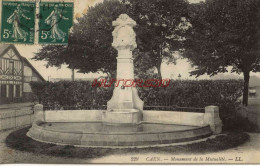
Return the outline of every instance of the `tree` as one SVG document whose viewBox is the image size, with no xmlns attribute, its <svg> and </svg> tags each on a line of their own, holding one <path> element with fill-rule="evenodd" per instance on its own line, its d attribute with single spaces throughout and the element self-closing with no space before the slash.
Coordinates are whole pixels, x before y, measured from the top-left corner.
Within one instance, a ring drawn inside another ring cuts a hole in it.
<svg viewBox="0 0 260 166">
<path fill-rule="evenodd" d="M 39 60 L 48 60 L 48 65 L 55 66 L 59 66 L 64 63 L 69 65 L 69 68 L 79 69 L 81 73 L 96 72 L 100 71 L 114 77 L 116 68 L 116 60 L 117 52 L 112 46 L 112 31 L 115 29 L 112 27 L 112 23 L 121 13 L 126 13 L 136 21 L 138 26 L 135 29 L 137 36 L 137 42 L 138 48 L 134 51 L 135 61 L 135 65 L 139 71 L 144 72 L 151 68 L 156 67 L 158 71 L 159 78 L 161 78 L 161 65 L 164 59 L 169 63 L 175 63 L 173 52 L 178 51 L 181 46 L 181 40 L 179 40 L 183 34 L 181 23 L 183 23 L 183 18 L 187 12 L 187 4 L 186 0 L 144 0 L 140 1 L 136 0 L 124 0 L 120 2 L 116 0 L 107 0 L 102 3 L 100 3 L 93 7 L 89 8 L 88 12 L 82 17 L 78 19 L 78 23 L 74 24 L 73 31 L 70 36 L 68 46 L 45 46 L 35 55 L 34 59 Z"/>
<path fill-rule="evenodd" d="M 214 75 L 221 72 L 227 72 L 227 67 L 232 66 L 232 72 L 243 73 L 244 77 L 243 105 L 248 106 L 248 91 L 250 72 L 256 72 L 260 71 L 260 56 L 259 52 L 260 46 L 260 0 L 206 0 L 206 3 L 194 4 L 190 6 L 190 12 L 188 20 L 191 25 L 189 32 L 185 41 L 185 52 L 184 56 L 188 58 L 197 69 L 190 73 L 193 75 L 199 76 L 203 74 Z"/>
<path fill-rule="evenodd" d="M 125 13 L 125 6 L 117 0 L 109 0 L 89 8 L 87 14 L 77 20 L 77 23 L 74 23 L 72 32 L 69 37 L 68 45 L 64 46 L 60 45 L 51 45 L 43 46 L 35 56 L 33 59 L 38 60 L 45 60 L 48 62 L 47 66 L 56 66 L 58 67 L 63 64 L 67 64 L 69 68 L 74 69 L 78 69 L 82 73 L 97 72 L 101 72 L 106 73 L 110 76 L 115 73 L 116 67 L 116 58 L 117 54 L 116 50 L 112 48 L 111 44 L 113 39 L 112 36 L 113 26 L 112 28 L 112 23 L 120 14 Z"/>
<path fill-rule="evenodd" d="M 153 67 L 156 67 L 160 79 L 162 78 L 161 73 L 161 66 L 162 62 L 171 63 L 175 63 L 174 53 L 179 52 L 182 48 L 182 38 L 185 37 L 185 21 L 184 19 L 187 15 L 188 2 L 184 0 L 124 0 L 127 9 L 127 13 L 136 21 L 138 26 L 136 28 L 138 48 L 139 53 L 137 57 L 137 64 L 141 69 L 143 68 L 146 70 Z"/>
</svg>

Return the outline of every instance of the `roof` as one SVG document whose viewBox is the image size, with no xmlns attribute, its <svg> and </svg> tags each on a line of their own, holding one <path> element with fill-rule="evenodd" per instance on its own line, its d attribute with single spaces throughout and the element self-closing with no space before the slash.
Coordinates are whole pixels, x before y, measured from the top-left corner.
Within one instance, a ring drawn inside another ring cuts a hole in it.
<svg viewBox="0 0 260 166">
<path fill-rule="evenodd" d="M 5 50 L 10 46 L 12 45 L 9 44 L 0 44 L 0 55 L 2 55 Z"/>
<path fill-rule="evenodd" d="M 45 80 L 42 76 L 33 66 L 25 57 L 21 56 L 21 55 L 14 45 L 12 44 L 0 44 L 0 57 L 4 55 L 10 48 L 13 48 L 19 58 L 29 66 L 30 66 L 33 71 L 43 80 L 41 81 L 45 81 Z"/>
<path fill-rule="evenodd" d="M 45 80 L 41 75 L 32 65 L 25 57 L 22 57 L 23 60 L 26 64 L 27 62 L 27 65 L 31 67 L 34 72 L 43 80 L 41 81 L 45 81 Z"/>
</svg>

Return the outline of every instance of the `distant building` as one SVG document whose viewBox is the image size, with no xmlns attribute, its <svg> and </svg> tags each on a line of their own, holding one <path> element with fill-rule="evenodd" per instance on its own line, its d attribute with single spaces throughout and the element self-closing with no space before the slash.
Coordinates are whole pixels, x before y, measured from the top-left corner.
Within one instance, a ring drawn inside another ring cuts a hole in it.
<svg viewBox="0 0 260 166">
<path fill-rule="evenodd" d="M 260 98 L 260 78 L 255 76 L 251 76 L 250 78 L 249 85 L 249 98 Z"/>
<path fill-rule="evenodd" d="M 49 78 L 49 81 L 52 82 L 67 81 L 72 81 L 72 79 L 70 78 Z M 94 81 L 94 78 L 75 78 L 74 81 L 92 81 L 90 82 Z"/>
<path fill-rule="evenodd" d="M 43 77 L 40 74 L 30 63 L 26 58 L 22 57 L 14 45 L 10 44 L 11 45 L 0 45 L 0 100 L 0 104 L 10 103 L 15 102 L 24 102 L 29 101 L 32 95 L 31 87 L 30 87 L 29 83 L 32 81 L 45 81 Z"/>
<path fill-rule="evenodd" d="M 249 85 L 249 89 L 248 94 L 250 99 L 260 99 L 260 78 L 256 76 L 252 75 L 254 76 L 250 76 Z M 214 80 L 223 79 L 239 79 L 243 80 L 243 76 L 242 75 L 234 74 L 223 74 L 221 73 L 215 76 L 214 76 L 210 78 Z"/>
</svg>

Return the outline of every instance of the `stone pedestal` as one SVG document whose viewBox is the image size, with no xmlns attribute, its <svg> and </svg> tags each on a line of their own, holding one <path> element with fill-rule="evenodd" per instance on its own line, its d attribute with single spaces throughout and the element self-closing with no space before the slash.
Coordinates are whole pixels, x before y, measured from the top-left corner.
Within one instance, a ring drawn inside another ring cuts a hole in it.
<svg viewBox="0 0 260 166">
<path fill-rule="evenodd" d="M 134 67 L 133 63 L 132 52 L 136 47 L 136 36 L 133 28 L 137 23 L 129 17 L 129 16 L 125 14 L 121 14 L 117 20 L 112 22 L 115 28 L 113 32 L 113 41 L 112 46 L 118 50 L 117 65 L 117 78 L 116 78 L 119 83 L 115 85 L 115 89 L 114 89 L 112 98 L 107 104 L 107 111 L 103 113 L 102 120 L 104 123 L 127 124 L 136 124 L 143 120 L 142 119 L 143 101 L 139 97 L 136 88 L 131 85 L 132 81 L 131 80 L 134 80 Z M 127 83 L 126 80 L 129 80 Z"/>
<path fill-rule="evenodd" d="M 211 129 L 214 135 L 215 134 L 220 134 L 222 131 L 222 122 L 219 116 L 219 107 L 215 106 L 207 106 L 206 108 L 205 106 L 204 122 L 205 124 L 209 124 Z"/>
<path fill-rule="evenodd" d="M 45 120 L 45 115 L 43 109 L 43 105 L 41 104 L 36 104 L 34 107 L 34 123 L 36 121 L 40 121 L 44 122 Z"/>
</svg>

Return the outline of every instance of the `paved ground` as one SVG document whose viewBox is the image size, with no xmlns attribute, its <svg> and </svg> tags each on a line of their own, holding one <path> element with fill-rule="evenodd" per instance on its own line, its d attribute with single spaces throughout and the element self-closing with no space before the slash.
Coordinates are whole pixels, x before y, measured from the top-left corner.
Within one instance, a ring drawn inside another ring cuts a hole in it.
<svg viewBox="0 0 260 166">
<path fill-rule="evenodd" d="M 73 163 L 77 164 L 88 163 L 152 163 L 156 164 L 163 163 L 183 163 L 183 161 L 177 161 L 191 158 L 193 160 L 197 157 L 198 161 L 194 161 L 192 162 L 199 163 L 221 163 L 225 162 L 232 163 L 260 163 L 260 157 L 259 159 L 260 151 L 260 134 L 253 133 L 249 133 L 250 137 L 250 141 L 236 148 L 231 149 L 215 153 L 206 154 L 202 155 L 203 154 L 185 155 L 172 155 L 169 153 L 162 154 L 156 153 L 149 153 L 143 154 L 137 153 L 123 154 L 111 155 L 100 158 L 90 160 L 65 158 L 48 156 L 44 155 L 36 155 L 32 153 L 24 152 L 11 149 L 5 146 L 5 139 L 13 130 L 6 131 L 0 132 L 0 163 L 49 163 L 47 164 L 55 163 L 59 164 L 64 163 Z M 239 159 L 242 161 L 234 161 Z M 186 161 L 187 164 L 191 161 Z M 199 161 L 200 159 L 203 159 L 203 161 Z M 222 158 L 225 161 L 221 161 Z"/>
<path fill-rule="evenodd" d="M 260 113 L 260 99 L 249 99 L 248 104 L 248 108 L 253 111 L 257 111 L 256 112 Z"/>
<path fill-rule="evenodd" d="M 249 106 L 252 105 L 256 105 L 260 106 L 260 99 L 257 99 L 249 98 L 248 102 Z"/>
</svg>

